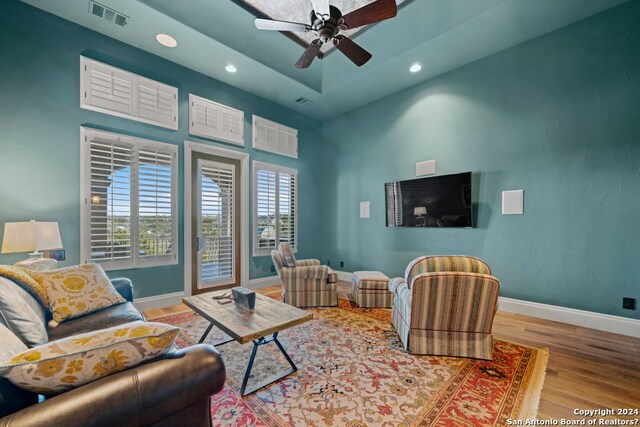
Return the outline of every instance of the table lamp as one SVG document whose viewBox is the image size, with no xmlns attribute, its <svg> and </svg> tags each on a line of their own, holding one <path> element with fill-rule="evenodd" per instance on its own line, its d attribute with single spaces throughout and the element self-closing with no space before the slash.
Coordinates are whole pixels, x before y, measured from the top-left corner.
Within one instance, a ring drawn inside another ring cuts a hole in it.
<svg viewBox="0 0 640 427">
<path fill-rule="evenodd" d="M 42 257 L 41 250 L 48 250 L 59 249 L 63 247 L 57 222 L 37 222 L 32 220 L 28 222 L 9 222 L 5 223 L 4 233 L 1 253 L 11 253 L 30 252 L 28 257 L 33 258 Z"/>
<path fill-rule="evenodd" d="M 414 214 L 416 217 L 416 226 L 425 226 L 426 224 L 426 220 L 424 216 L 425 215 L 427 214 L 427 211 L 426 207 L 422 206 L 423 207 L 415 207 L 414 210 Z"/>
</svg>

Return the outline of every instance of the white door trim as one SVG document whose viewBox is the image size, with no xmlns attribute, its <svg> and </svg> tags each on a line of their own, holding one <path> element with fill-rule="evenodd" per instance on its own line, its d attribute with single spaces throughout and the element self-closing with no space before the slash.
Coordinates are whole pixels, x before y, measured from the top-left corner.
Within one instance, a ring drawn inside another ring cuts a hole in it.
<svg viewBox="0 0 640 427">
<path fill-rule="evenodd" d="M 249 210 L 249 153 L 184 140 L 184 252 L 184 294 L 189 297 L 191 293 L 192 258 L 191 251 L 193 243 L 191 237 L 192 215 L 191 203 L 192 204 L 191 168 L 192 153 L 200 153 L 240 160 L 241 164 L 240 180 L 241 196 L 240 229 L 241 238 L 240 242 L 241 286 L 246 286 L 249 282 Z"/>
</svg>

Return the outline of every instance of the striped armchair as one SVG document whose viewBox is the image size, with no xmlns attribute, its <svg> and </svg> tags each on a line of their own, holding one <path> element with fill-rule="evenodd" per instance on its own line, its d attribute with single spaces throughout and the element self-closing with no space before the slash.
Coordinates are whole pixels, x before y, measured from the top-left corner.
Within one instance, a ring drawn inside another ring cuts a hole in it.
<svg viewBox="0 0 640 427">
<path fill-rule="evenodd" d="M 288 244 L 282 242 L 276 250 L 271 251 L 272 259 L 282 283 L 282 300 L 286 303 L 300 308 L 310 307 L 337 306 L 337 274 L 327 266 L 321 265 L 319 260 L 312 259 L 302 260 L 296 260 Z"/>
<path fill-rule="evenodd" d="M 412 354 L 424 354 L 474 358 L 491 360 L 493 351 L 493 338 L 491 332 L 496 309 L 500 285 L 498 279 L 492 276 L 490 268 L 479 258 L 461 256 L 435 256 L 417 258 L 410 263 L 405 272 L 405 278 L 390 279 L 389 290 L 395 293 L 394 303 L 392 311 L 392 323 L 399 335 L 405 349 Z"/>
</svg>

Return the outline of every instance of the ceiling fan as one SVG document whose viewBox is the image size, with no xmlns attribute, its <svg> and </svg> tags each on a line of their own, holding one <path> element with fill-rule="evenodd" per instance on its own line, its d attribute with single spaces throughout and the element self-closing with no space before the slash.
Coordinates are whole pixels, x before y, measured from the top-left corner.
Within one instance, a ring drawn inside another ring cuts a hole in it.
<svg viewBox="0 0 640 427">
<path fill-rule="evenodd" d="M 396 0 L 377 0 L 343 16 L 338 8 L 329 4 L 329 0 L 311 0 L 312 8 L 310 15 L 310 24 L 255 18 L 256 29 L 265 30 L 299 32 L 306 32 L 313 31 L 317 37 L 307 48 L 296 64 L 297 68 L 308 68 L 321 49 L 322 45 L 332 42 L 342 53 L 358 66 L 362 66 L 371 59 L 372 55 L 350 39 L 338 33 L 342 30 L 352 29 L 384 20 L 395 17 L 397 13 Z"/>
</svg>

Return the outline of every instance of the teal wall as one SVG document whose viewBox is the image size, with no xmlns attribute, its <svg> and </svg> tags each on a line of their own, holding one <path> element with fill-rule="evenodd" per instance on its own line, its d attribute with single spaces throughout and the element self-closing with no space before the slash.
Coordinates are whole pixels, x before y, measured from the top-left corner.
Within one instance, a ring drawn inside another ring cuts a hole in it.
<svg viewBox="0 0 640 427">
<path fill-rule="evenodd" d="M 311 255 L 314 251 L 311 222 L 319 208 L 314 195 L 314 179 L 322 166 L 315 161 L 319 157 L 320 124 L 312 119 L 150 54 L 16 1 L 3 2 L 0 16 L 0 223 L 33 219 L 59 222 L 64 245 L 67 252 L 67 265 L 79 263 L 80 211 L 79 179 L 80 175 L 80 126 L 90 126 L 175 144 L 179 147 L 180 167 L 179 178 L 179 240 L 183 240 L 183 141 L 187 139 L 232 149 L 240 148 L 188 136 L 188 94 L 193 93 L 245 111 L 245 149 L 251 159 L 297 168 L 301 171 L 299 188 L 300 236 L 300 256 Z M 179 132 L 85 110 L 79 109 L 79 58 L 81 54 L 178 87 L 179 91 Z M 253 113 L 299 129 L 300 159 L 296 160 L 251 149 L 251 123 Z M 180 265 L 111 272 L 110 276 L 126 276 L 134 279 L 137 298 L 183 290 L 183 249 L 181 245 L 179 253 Z M 250 257 L 250 277 L 255 278 L 271 275 L 271 257 Z M 10 263 L 25 258 L 25 254 L 0 255 L 0 263 Z M 203 51 L 203 60 L 212 60 Z"/>
<path fill-rule="evenodd" d="M 344 270 L 376 269 L 393 276 L 402 275 L 409 260 L 425 254 L 471 254 L 486 260 L 502 283 L 502 296 L 640 319 L 640 312 L 620 309 L 623 295 L 640 299 L 640 78 L 640 1 L 634 1 L 489 57 L 390 96 L 322 124 L 333 162 L 326 172 L 323 193 L 335 195 L 324 208 L 322 257 L 334 266 L 344 260 Z M 394 229 L 385 227 L 383 183 L 391 181 L 415 178 L 415 162 L 436 158 L 438 174 L 474 171 L 478 224 L 476 229 Z M 513 189 L 525 189 L 525 215 L 501 216 L 501 191 Z M 358 219 L 359 201 L 371 200 L 371 219 Z"/>
</svg>

